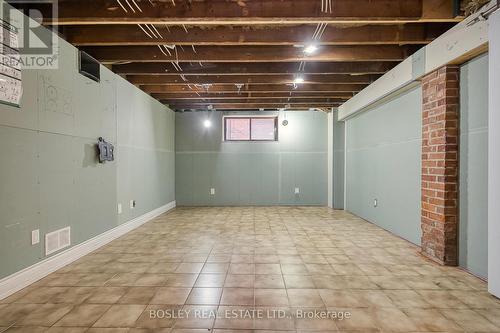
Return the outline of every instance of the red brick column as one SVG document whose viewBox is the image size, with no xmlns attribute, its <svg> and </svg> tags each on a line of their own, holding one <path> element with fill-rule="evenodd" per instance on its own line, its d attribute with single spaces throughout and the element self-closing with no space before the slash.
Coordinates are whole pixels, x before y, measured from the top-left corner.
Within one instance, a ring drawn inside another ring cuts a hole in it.
<svg viewBox="0 0 500 333">
<path fill-rule="evenodd" d="M 456 265 L 458 253 L 458 177 L 459 103 L 459 68 L 455 66 L 445 66 L 425 76 L 422 81 L 423 106 L 422 143 L 422 158 L 421 225 L 422 231 L 421 248 L 422 254 L 444 265 Z"/>
</svg>

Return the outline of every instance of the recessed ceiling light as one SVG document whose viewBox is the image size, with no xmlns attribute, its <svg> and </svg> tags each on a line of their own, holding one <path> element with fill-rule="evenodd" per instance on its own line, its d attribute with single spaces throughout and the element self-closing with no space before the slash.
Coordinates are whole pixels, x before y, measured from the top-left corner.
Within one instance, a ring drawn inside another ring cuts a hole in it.
<svg viewBox="0 0 500 333">
<path fill-rule="evenodd" d="M 205 128 L 207 128 L 211 127 L 211 121 L 207 119 L 208 120 L 205 120 L 203 124 Z"/>
<path fill-rule="evenodd" d="M 294 79 L 294 83 L 297 84 L 305 83 L 303 82 L 305 81 L 303 77 L 297 77 Z"/>
<path fill-rule="evenodd" d="M 312 44 L 305 46 L 304 51 L 305 54 L 310 55 L 311 55 L 317 51 L 318 47 L 316 45 Z"/>
</svg>

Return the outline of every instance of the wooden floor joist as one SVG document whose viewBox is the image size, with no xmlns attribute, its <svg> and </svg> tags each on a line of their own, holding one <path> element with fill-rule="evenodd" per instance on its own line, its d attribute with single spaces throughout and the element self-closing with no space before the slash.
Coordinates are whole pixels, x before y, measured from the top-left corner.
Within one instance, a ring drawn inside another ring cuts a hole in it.
<svg viewBox="0 0 500 333">
<path fill-rule="evenodd" d="M 222 92 L 235 93 L 247 91 L 256 92 L 286 92 L 290 93 L 295 91 L 300 92 L 348 92 L 348 93 L 361 91 L 366 86 L 357 84 L 304 84 L 300 85 L 295 89 L 293 85 L 245 85 L 239 89 L 235 84 L 229 84 L 227 85 L 219 85 L 204 87 L 181 85 L 152 85 L 140 86 L 144 91 L 150 93 L 190 93 L 197 92 L 201 93 L 209 91 L 210 92 Z"/>
<path fill-rule="evenodd" d="M 331 98 L 347 100 L 355 94 L 351 92 L 297 92 L 252 92 L 230 93 L 212 93 L 208 94 L 204 93 L 153 93 L 150 95 L 159 100 L 174 100 L 185 101 L 201 99 L 201 100 L 210 101 L 216 99 L 248 99 L 246 100 L 255 99 L 264 99 L 287 98 L 291 97 L 294 98 L 312 99 L 323 98 Z"/>
<path fill-rule="evenodd" d="M 376 62 L 385 61 L 402 61 L 417 49 L 412 46 L 403 47 L 397 46 L 373 46 L 320 46 L 318 51 L 310 55 L 305 54 L 302 47 L 284 46 L 199 46 L 194 50 L 190 47 L 177 48 L 177 52 L 169 50 L 170 54 L 156 46 L 123 46 L 87 47 L 82 49 L 104 64 L 112 64 L 124 62 L 178 62 L 182 63 L 189 62 L 294 62 L 298 61 L 317 62 L 341 62 L 372 61 Z"/>
<path fill-rule="evenodd" d="M 177 75 L 181 74 L 186 76 L 191 75 L 274 75 L 289 74 L 293 75 L 298 73 L 307 74 L 351 74 L 355 75 L 372 74 L 382 74 L 393 68 L 398 62 L 334 62 L 312 63 L 306 63 L 302 71 L 298 62 L 284 63 L 242 63 L 206 63 L 202 64 L 196 63 L 190 63 L 182 64 L 182 72 L 176 70 L 171 63 L 133 63 L 112 65 L 112 68 L 115 73 L 125 75 Z"/>
<path fill-rule="evenodd" d="M 225 103 L 213 104 L 209 103 L 203 104 L 194 104 L 166 104 L 173 109 L 178 110 L 220 110 L 229 109 L 233 110 L 256 109 L 266 109 L 295 108 L 299 108 L 305 110 L 312 108 L 330 108 L 335 107 L 339 105 L 339 103 Z"/>
<path fill-rule="evenodd" d="M 335 84 L 343 84 L 347 83 L 354 84 L 369 84 L 375 81 L 380 75 L 352 75 L 342 74 L 320 75 L 303 75 L 299 74 L 291 75 L 283 74 L 285 75 L 212 75 L 194 76 L 154 75 L 131 75 L 127 76 L 127 80 L 132 83 L 138 85 L 160 85 L 183 84 L 236 84 L 240 83 L 247 84 L 291 84 L 295 82 L 298 77 L 304 79 L 304 83 L 318 84 L 322 83 Z"/>
<path fill-rule="evenodd" d="M 453 6 L 453 1 L 439 0 L 332 0 L 332 12 L 321 10 L 321 1 L 301 0 L 287 0 L 217 1 L 189 1 L 185 0 L 165 1 L 136 1 L 141 9 L 129 7 L 127 13 L 123 12 L 128 7 L 121 7 L 117 1 L 105 0 L 98 0 L 86 1 L 84 5 L 81 0 L 60 0 L 58 4 L 58 16 L 54 17 L 44 12 L 44 24 L 64 25 L 138 24 L 148 24 L 161 23 L 175 25 L 183 24 L 204 25 L 248 25 L 301 24 L 305 23 L 310 24 L 323 22 L 332 23 L 375 24 L 421 22 L 451 22 L 459 20 L 454 17 Z M 43 12 L 45 8 L 42 4 L 39 9 Z"/>
<path fill-rule="evenodd" d="M 72 26 L 64 27 L 62 31 L 69 42 L 79 46 L 115 46 L 126 45 L 130 46 L 167 44 L 188 46 L 209 45 L 300 45 L 312 40 L 317 25 L 281 26 L 225 26 L 203 27 L 195 26 L 185 29 L 179 26 L 167 27 L 158 23 L 155 27 L 160 35 L 155 38 L 146 29 L 146 32 L 138 26 L 130 25 L 118 25 Z M 321 45 L 384 45 L 427 44 L 452 26 L 448 23 L 430 23 L 426 24 L 384 25 L 348 26 L 328 26 L 317 43 Z"/>
<path fill-rule="evenodd" d="M 219 109 L 242 109 L 281 108 L 288 102 L 299 108 L 306 109 L 313 106 L 328 108 L 346 101 L 419 49 L 442 34 L 462 19 L 456 9 L 456 1 L 448 0 L 201 0 L 58 0 L 55 8 L 51 1 L 12 1 L 14 7 L 40 11 L 44 25 L 50 25 L 63 37 L 153 97 L 178 109 L 206 109 L 212 104 Z M 313 52 L 304 52 L 311 44 L 318 48 Z"/>
<path fill-rule="evenodd" d="M 284 103 L 282 104 L 291 103 L 305 103 L 318 104 L 337 103 L 337 104 L 345 102 L 345 99 L 325 98 L 308 99 L 306 98 L 283 98 L 263 99 L 253 98 L 255 99 L 236 98 L 234 99 L 218 99 L 208 100 L 196 99 L 192 99 L 188 101 L 182 100 L 160 100 L 164 103 L 169 104 L 216 104 L 251 103 Z"/>
</svg>

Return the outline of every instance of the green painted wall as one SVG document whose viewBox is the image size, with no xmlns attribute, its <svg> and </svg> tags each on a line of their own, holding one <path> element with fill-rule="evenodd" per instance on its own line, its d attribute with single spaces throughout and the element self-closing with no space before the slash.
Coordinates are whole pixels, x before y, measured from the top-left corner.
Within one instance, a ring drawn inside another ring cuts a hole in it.
<svg viewBox="0 0 500 333">
<path fill-rule="evenodd" d="M 133 218 L 174 200 L 174 114 L 162 105 L 105 68 L 101 66 L 101 83 L 96 83 L 80 75 L 77 70 L 77 49 L 60 39 L 59 70 L 22 70 L 24 92 L 20 109 L 0 104 L 0 279 L 44 259 L 44 235 L 48 232 L 71 225 L 72 246 L 78 244 Z M 96 159 L 94 146 L 99 135 L 116 145 L 116 159 L 113 163 L 99 164 Z M 40 229 L 41 243 L 31 246 L 31 230 Z M 129 202 L 132 198 L 138 202 L 135 209 L 129 209 Z M 122 203 L 124 213 L 117 215 L 117 203 Z"/>
<path fill-rule="evenodd" d="M 400 95 L 346 121 L 346 150 L 346 209 L 359 216 L 416 244 L 420 244 L 420 211 L 421 135 L 421 88 L 417 87 Z M 378 200 L 378 206 L 374 207 L 374 199 Z"/>
<path fill-rule="evenodd" d="M 332 177 L 333 183 L 332 187 L 333 197 L 333 201 L 332 205 L 334 209 L 344 209 L 344 193 L 345 179 L 344 175 L 345 161 L 345 122 L 341 121 L 338 121 L 338 111 L 334 111 L 333 120 L 333 173 Z"/>
<path fill-rule="evenodd" d="M 119 223 L 124 222 L 141 215 L 175 200 L 175 113 L 126 81 L 120 78 L 117 82 L 117 138 L 118 142 L 117 159 L 117 200 L 123 204 L 123 214 L 119 215 Z M 130 198 L 136 200 L 137 208 L 129 209 Z"/>
<path fill-rule="evenodd" d="M 488 204 L 488 54 L 472 59 L 461 67 L 460 76 L 460 97 L 461 101 L 460 136 L 460 191 L 459 264 L 476 275 L 486 278 L 488 270 L 488 220 L 487 216 Z"/>
<path fill-rule="evenodd" d="M 196 112 L 176 113 L 176 200 L 179 205 L 327 205 L 327 117 L 325 113 L 304 111 L 288 111 L 285 115 L 290 124 L 285 127 L 280 124 L 284 116 L 280 114 L 279 129 L 279 142 L 264 143 L 250 142 L 223 142 L 222 131 L 222 112 Z M 203 121 L 208 118 L 212 120 L 212 126 L 207 129 L 203 127 Z M 295 187 L 300 187 L 300 195 L 294 195 Z M 215 195 L 210 195 L 210 188 L 215 188 Z"/>
</svg>

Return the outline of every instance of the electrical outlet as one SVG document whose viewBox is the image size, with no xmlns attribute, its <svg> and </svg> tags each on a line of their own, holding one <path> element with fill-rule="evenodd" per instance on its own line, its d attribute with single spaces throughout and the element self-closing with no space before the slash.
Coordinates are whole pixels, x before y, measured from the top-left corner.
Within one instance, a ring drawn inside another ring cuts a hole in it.
<svg viewBox="0 0 500 333">
<path fill-rule="evenodd" d="M 122 204 L 120 203 L 118 203 L 117 210 L 118 210 L 118 214 L 122 214 Z"/>
<path fill-rule="evenodd" d="M 210 190 L 210 194 L 213 195 L 215 195 L 215 188 L 211 188 Z"/>
<path fill-rule="evenodd" d="M 295 194 L 300 194 L 300 188 L 298 187 L 296 187 L 294 191 Z"/>
<path fill-rule="evenodd" d="M 130 200 L 130 209 L 134 209 L 136 206 L 136 201 L 134 200 Z"/>
<path fill-rule="evenodd" d="M 373 206 L 376 207 L 378 206 L 378 199 L 374 199 Z"/>
<path fill-rule="evenodd" d="M 39 229 L 35 230 L 34 229 L 31 233 L 31 245 L 35 245 L 39 243 L 40 241 L 40 236 Z"/>
</svg>

